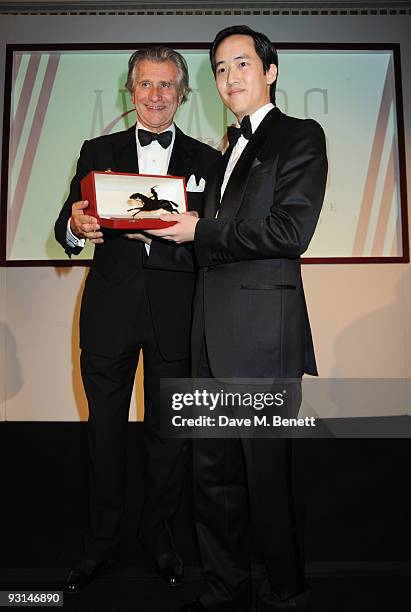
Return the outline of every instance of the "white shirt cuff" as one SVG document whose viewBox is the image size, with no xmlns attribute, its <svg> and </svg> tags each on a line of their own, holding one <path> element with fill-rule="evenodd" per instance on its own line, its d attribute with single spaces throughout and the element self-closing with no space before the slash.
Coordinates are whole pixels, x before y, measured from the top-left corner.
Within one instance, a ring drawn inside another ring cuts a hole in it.
<svg viewBox="0 0 411 612">
<path fill-rule="evenodd" d="M 71 230 L 70 223 L 70 218 L 68 221 L 66 233 L 66 241 L 68 246 L 73 247 L 77 247 L 84 248 L 85 244 L 85 239 L 79 238 L 73 234 Z"/>
</svg>

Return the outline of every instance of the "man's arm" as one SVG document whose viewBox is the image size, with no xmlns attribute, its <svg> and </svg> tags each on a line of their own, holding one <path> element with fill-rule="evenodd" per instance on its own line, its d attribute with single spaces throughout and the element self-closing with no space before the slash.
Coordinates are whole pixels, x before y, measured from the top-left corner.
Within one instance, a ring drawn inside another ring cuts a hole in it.
<svg viewBox="0 0 411 612">
<path fill-rule="evenodd" d="M 324 196 L 327 173 L 327 164 L 325 138 L 321 127 L 315 121 L 303 121 L 301 128 L 290 140 L 285 150 L 280 154 L 273 200 L 269 216 L 259 219 L 203 219 L 197 224 L 195 235 L 195 249 L 199 265 L 204 266 L 237 261 L 282 257 L 299 257 L 307 249 L 317 224 Z"/>
<path fill-rule="evenodd" d="M 73 254 L 78 254 L 82 249 L 84 245 L 84 240 L 88 239 L 94 243 L 99 243 L 103 242 L 102 234 L 99 230 L 100 228 L 95 218 L 85 214 L 82 210 L 88 206 L 87 202 L 81 200 L 81 181 L 93 168 L 93 162 L 89 144 L 86 140 L 82 147 L 77 165 L 76 173 L 71 182 L 69 195 L 61 210 L 58 218 L 55 224 L 55 235 L 56 239 L 62 246 L 69 257 Z M 79 243 L 75 246 L 75 238 L 79 239 Z"/>
</svg>

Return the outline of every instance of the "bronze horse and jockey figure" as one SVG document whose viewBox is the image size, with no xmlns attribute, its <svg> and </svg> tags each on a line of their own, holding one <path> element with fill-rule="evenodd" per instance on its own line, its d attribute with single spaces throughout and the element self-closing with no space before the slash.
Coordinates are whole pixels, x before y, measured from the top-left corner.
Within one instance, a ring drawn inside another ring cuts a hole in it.
<svg viewBox="0 0 411 612">
<path fill-rule="evenodd" d="M 147 196 L 139 192 L 135 193 L 130 196 L 129 200 L 137 200 L 141 201 L 143 205 L 140 207 L 134 207 L 127 210 L 127 212 L 136 211 L 132 216 L 133 218 L 137 216 L 140 212 L 148 212 L 161 209 L 171 213 L 178 213 L 178 205 L 174 202 L 170 200 L 166 199 L 159 199 L 155 188 L 157 185 L 150 189 L 151 193 L 151 196 Z"/>
</svg>

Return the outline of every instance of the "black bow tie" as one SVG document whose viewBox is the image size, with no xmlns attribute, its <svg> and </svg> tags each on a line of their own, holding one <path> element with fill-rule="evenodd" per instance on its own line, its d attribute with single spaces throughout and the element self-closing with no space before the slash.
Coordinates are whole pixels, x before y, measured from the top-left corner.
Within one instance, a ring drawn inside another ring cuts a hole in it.
<svg viewBox="0 0 411 612">
<path fill-rule="evenodd" d="M 230 146 L 235 146 L 241 134 L 247 140 L 251 139 L 252 133 L 252 128 L 249 115 L 245 115 L 241 122 L 240 127 L 229 126 L 227 129 L 227 135 Z"/>
<path fill-rule="evenodd" d="M 169 130 L 164 132 L 159 133 L 155 133 L 142 129 L 138 129 L 138 138 L 140 143 L 142 147 L 149 145 L 152 141 L 157 140 L 161 146 L 165 149 L 169 147 L 171 143 L 172 139 L 172 131 Z"/>
</svg>

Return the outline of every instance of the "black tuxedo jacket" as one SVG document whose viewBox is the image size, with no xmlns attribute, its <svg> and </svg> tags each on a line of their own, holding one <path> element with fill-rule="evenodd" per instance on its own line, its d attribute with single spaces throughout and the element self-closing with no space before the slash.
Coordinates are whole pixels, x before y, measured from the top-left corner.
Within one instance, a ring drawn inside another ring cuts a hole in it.
<svg viewBox="0 0 411 612">
<path fill-rule="evenodd" d="M 213 180 L 207 184 L 205 199 L 205 218 L 197 223 L 194 244 L 200 274 L 195 300 L 192 343 L 194 373 L 199 359 L 204 333 L 212 373 L 216 377 L 301 377 L 303 373 L 317 374 L 316 365 L 300 270 L 300 256 L 307 248 L 315 229 L 324 197 L 327 169 L 325 139 L 321 127 L 314 121 L 288 117 L 275 108 L 266 115 L 244 150 L 231 175 L 219 208 L 218 219 L 214 219 L 220 199 L 220 188 L 231 149 L 227 151 Z"/>
<path fill-rule="evenodd" d="M 80 325 L 80 341 L 81 347 L 94 353 L 114 358 L 127 349 L 134 350 L 129 344 L 133 329 L 138 322 L 138 314 L 142 304 L 142 293 L 146 286 L 157 342 L 163 358 L 168 361 L 188 358 L 194 278 L 193 271 L 187 271 L 186 259 L 179 272 L 179 258 L 184 248 L 162 241 L 152 241 L 150 254 L 151 266 L 146 269 L 147 255 L 143 244 L 139 241 L 126 239 L 121 232 L 104 230 L 104 243 L 96 245 L 92 265 L 86 281 L 81 308 Z M 66 230 L 73 203 L 82 199 L 80 181 L 92 170 L 100 171 L 110 169 L 114 172 L 138 173 L 138 164 L 135 135 L 135 125 L 128 130 L 96 138 L 83 144 L 77 166 L 77 171 L 71 183 L 69 196 L 63 206 L 55 226 L 55 237 L 69 255 L 78 253 L 81 249 L 68 247 L 66 243 Z M 184 176 L 187 180 L 193 173 L 198 181 L 203 177 L 207 181 L 211 167 L 222 156 L 212 148 L 187 136 L 177 128 L 168 171 L 169 175 Z M 202 211 L 202 193 L 188 193 L 188 209 Z M 160 269 L 173 260 L 172 270 Z"/>
</svg>

